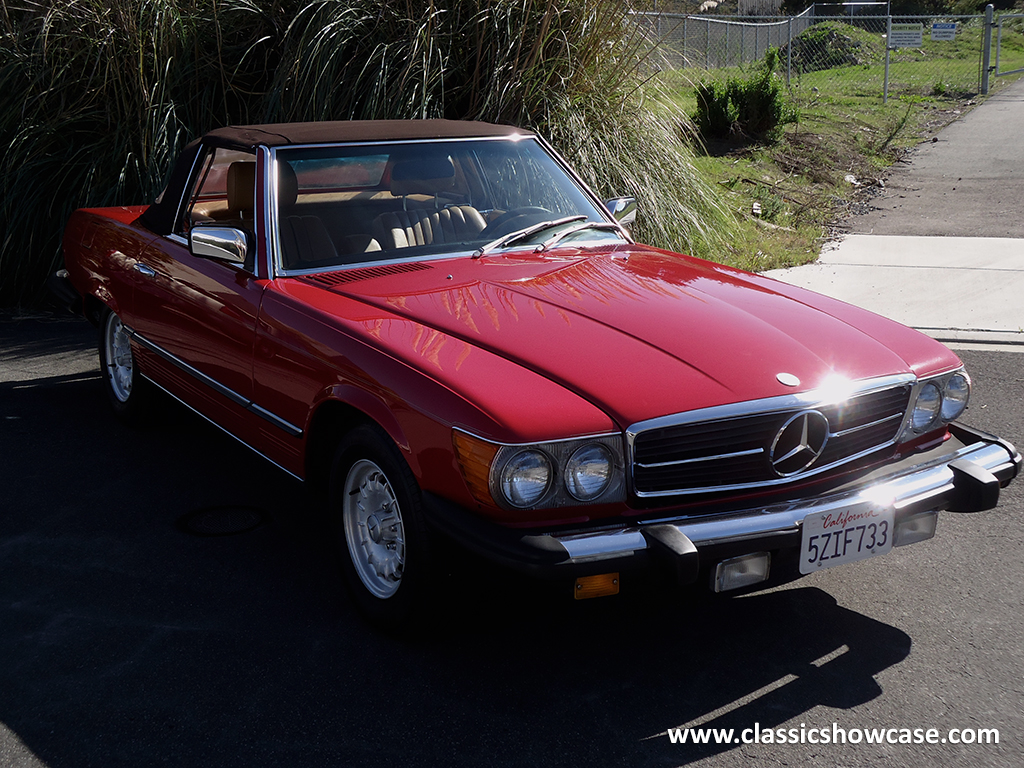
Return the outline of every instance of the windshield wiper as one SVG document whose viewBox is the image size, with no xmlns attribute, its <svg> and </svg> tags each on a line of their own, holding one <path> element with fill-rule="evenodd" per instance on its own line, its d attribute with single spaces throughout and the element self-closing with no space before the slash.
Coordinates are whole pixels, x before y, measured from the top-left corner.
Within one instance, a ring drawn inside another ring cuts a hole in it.
<svg viewBox="0 0 1024 768">
<path fill-rule="evenodd" d="M 560 231 L 537 247 L 536 252 L 540 253 L 556 245 L 564 238 L 579 232 L 592 229 L 595 230 L 621 232 L 619 225 L 608 222 L 596 222 L 588 221 Z"/>
<path fill-rule="evenodd" d="M 539 232 L 554 227 L 587 219 L 587 215 L 582 214 L 541 222 L 505 235 L 483 246 L 473 254 L 473 259 L 478 258 L 489 253 L 494 250 L 505 247 Z"/>
</svg>

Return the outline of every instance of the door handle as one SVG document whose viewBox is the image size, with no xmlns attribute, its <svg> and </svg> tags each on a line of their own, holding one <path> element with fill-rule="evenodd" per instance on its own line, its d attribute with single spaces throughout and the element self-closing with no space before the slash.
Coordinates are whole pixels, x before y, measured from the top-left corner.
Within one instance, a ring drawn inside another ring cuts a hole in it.
<svg viewBox="0 0 1024 768">
<path fill-rule="evenodd" d="M 135 271 L 146 277 L 154 277 L 157 275 L 156 271 L 147 265 L 139 262 L 136 262 L 134 266 Z"/>
</svg>

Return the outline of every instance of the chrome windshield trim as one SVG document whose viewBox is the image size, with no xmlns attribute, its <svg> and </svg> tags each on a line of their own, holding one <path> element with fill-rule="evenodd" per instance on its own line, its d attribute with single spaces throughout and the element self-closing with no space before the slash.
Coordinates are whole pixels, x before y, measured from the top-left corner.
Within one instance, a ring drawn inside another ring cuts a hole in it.
<svg viewBox="0 0 1024 768">
<path fill-rule="evenodd" d="M 257 230 L 256 257 L 253 263 L 257 277 L 272 279 L 276 276 L 277 256 L 277 235 L 276 231 L 277 213 L 276 174 L 273 173 L 273 157 L 271 152 L 266 146 L 259 146 L 257 153 L 257 157 L 262 176 L 262 184 L 258 178 L 254 194 L 263 199 L 257 201 L 255 208 L 257 215 L 256 226 Z M 274 191 L 272 195 L 269 187 L 270 180 L 274 180 Z"/>
<path fill-rule="evenodd" d="M 275 274 L 279 277 L 297 277 L 347 271 L 409 263 L 428 265 L 435 262 L 467 257 L 473 254 L 476 250 L 461 250 L 456 252 L 415 256 L 411 257 L 369 260 L 364 262 L 303 269 L 288 269 L 278 268 Z"/>
<path fill-rule="evenodd" d="M 484 141 L 520 141 L 528 139 L 540 139 L 538 135 L 529 131 L 522 131 L 518 133 L 482 136 L 436 137 L 427 137 L 400 139 L 378 139 L 359 141 L 339 141 L 312 143 L 283 144 L 268 149 L 275 154 L 280 151 L 315 149 L 326 149 L 338 147 L 364 147 L 421 144 L 454 143 L 472 143 Z"/>
<path fill-rule="evenodd" d="M 125 326 L 126 333 L 143 347 L 164 359 L 238 405 L 261 417 L 284 431 L 292 437 L 302 437 L 303 429 L 296 426 L 259 406 L 249 399 L 224 385 L 138 333 L 134 330 Z"/>
<path fill-rule="evenodd" d="M 263 208 L 268 215 L 265 227 L 270 278 L 296 276 L 333 271 L 339 268 L 356 268 L 408 261 L 426 263 L 433 261 L 466 257 L 478 252 L 480 248 L 464 249 L 449 253 L 432 253 L 402 258 L 374 260 L 364 262 L 303 270 L 288 269 L 284 267 L 278 220 L 279 216 L 276 165 L 280 153 L 286 155 L 291 151 L 297 150 L 429 144 L 464 144 L 480 142 L 510 142 L 533 141 L 553 159 L 555 163 L 592 203 L 596 213 L 605 219 L 600 224 L 608 224 L 608 231 L 616 232 L 628 245 L 635 242 L 629 232 L 608 213 L 604 203 L 542 136 L 528 131 L 498 136 L 427 138 L 349 142 L 334 142 L 284 145 L 270 148 L 261 146 L 260 151 L 266 151 L 269 158 L 264 166 L 268 181 L 265 185 Z M 608 245 L 603 240 L 572 242 L 573 248 L 589 244 Z"/>
</svg>

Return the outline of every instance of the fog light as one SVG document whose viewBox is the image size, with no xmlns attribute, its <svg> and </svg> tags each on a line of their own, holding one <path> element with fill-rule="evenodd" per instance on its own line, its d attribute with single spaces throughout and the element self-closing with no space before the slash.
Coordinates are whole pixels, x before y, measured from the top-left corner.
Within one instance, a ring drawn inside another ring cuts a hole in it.
<svg viewBox="0 0 1024 768">
<path fill-rule="evenodd" d="M 619 593 L 619 573 L 609 573 L 576 578 L 574 594 L 577 600 L 617 594 Z"/>
<path fill-rule="evenodd" d="M 912 544 L 932 538 L 935 534 L 938 514 L 935 510 L 910 516 L 896 524 L 893 545 L 897 547 Z"/>
<path fill-rule="evenodd" d="M 770 568 L 770 553 L 762 552 L 747 555 L 723 561 L 717 565 L 712 581 L 712 587 L 715 592 L 723 592 L 762 582 L 768 579 Z"/>
</svg>

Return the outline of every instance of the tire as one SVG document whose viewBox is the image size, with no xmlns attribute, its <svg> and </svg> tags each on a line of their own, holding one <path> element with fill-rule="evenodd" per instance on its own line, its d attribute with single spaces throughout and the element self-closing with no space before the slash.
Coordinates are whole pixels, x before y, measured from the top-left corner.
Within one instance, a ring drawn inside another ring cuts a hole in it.
<svg viewBox="0 0 1024 768">
<path fill-rule="evenodd" d="M 141 377 L 136 366 L 129 336 L 125 331 L 118 315 L 108 309 L 104 311 L 100 319 L 98 351 L 101 374 L 107 396 L 116 415 L 125 422 L 137 424 L 143 421 L 148 414 L 152 388 L 148 381 Z"/>
<path fill-rule="evenodd" d="M 423 613 L 431 579 L 431 547 L 423 516 L 419 487 L 408 466 L 388 435 L 375 425 L 365 424 L 354 428 L 338 446 L 332 466 L 329 494 L 329 511 L 347 584 L 360 612 L 375 625 L 388 629 L 411 625 Z"/>
</svg>

